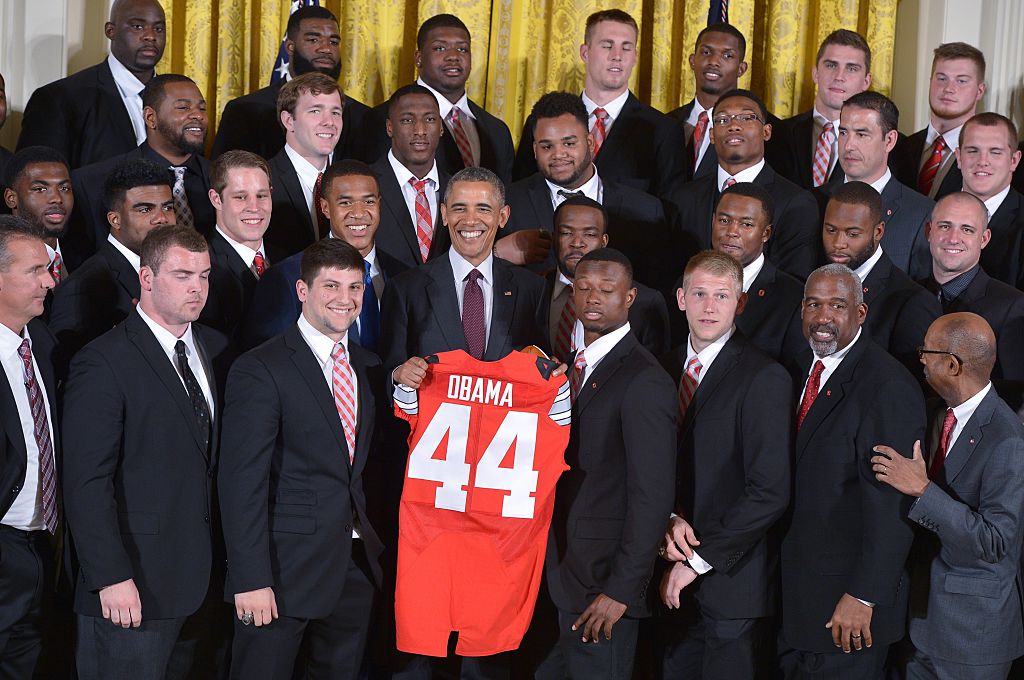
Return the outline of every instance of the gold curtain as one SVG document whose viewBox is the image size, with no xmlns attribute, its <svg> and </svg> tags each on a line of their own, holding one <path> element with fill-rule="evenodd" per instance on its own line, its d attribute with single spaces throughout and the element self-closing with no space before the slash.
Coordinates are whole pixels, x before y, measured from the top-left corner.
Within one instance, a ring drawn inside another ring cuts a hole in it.
<svg viewBox="0 0 1024 680">
<path fill-rule="evenodd" d="M 582 90 L 584 74 L 579 52 L 586 15 L 612 6 L 627 10 L 640 23 L 639 61 L 630 85 L 640 98 L 665 112 L 692 99 L 694 86 L 687 60 L 698 33 L 707 22 L 708 0 L 622 0 L 616 4 L 585 0 L 321 0 L 339 19 L 341 30 L 342 85 L 345 92 L 370 105 L 382 102 L 393 89 L 414 79 L 415 32 L 422 20 L 441 11 L 456 14 L 466 23 L 473 37 L 474 68 L 467 87 L 470 97 L 507 122 L 516 138 L 533 103 L 545 92 L 555 89 Z M 888 95 L 891 87 L 897 0 L 732 0 L 729 20 L 747 36 L 749 70 L 739 84 L 762 94 L 769 109 L 782 118 L 811 107 L 815 91 L 810 75 L 819 42 L 831 31 L 843 27 L 861 32 L 873 48 L 873 88 Z M 164 0 L 169 28 L 169 44 L 158 70 L 189 74 L 206 95 L 213 130 L 219 113 L 230 99 L 267 85 L 291 7 L 287 0 Z"/>
</svg>

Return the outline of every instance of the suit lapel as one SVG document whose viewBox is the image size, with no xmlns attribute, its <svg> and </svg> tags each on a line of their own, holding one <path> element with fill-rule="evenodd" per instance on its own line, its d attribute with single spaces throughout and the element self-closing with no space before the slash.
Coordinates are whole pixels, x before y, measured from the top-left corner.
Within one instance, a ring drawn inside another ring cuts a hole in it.
<svg viewBox="0 0 1024 680">
<path fill-rule="evenodd" d="M 311 214 L 306 205 L 305 195 L 299 182 L 298 176 L 286 153 L 283 149 L 279 154 L 278 172 L 275 178 L 275 182 L 279 183 L 285 191 L 291 204 L 302 217 L 303 226 L 312 237 L 314 241 L 318 239 L 319 235 L 314 228 Z"/>
<path fill-rule="evenodd" d="M 348 447 L 338 412 L 334 402 L 334 397 L 324 377 L 323 371 L 311 349 L 301 335 L 297 325 L 291 325 L 285 334 L 284 339 L 286 345 L 292 352 L 292 361 L 297 370 L 305 381 L 337 441 L 340 451 L 344 452 L 344 458 L 348 461 Z"/>
<path fill-rule="evenodd" d="M 820 385 L 818 394 L 810 408 L 797 434 L 796 455 L 798 460 L 804 453 L 808 441 L 833 410 L 840 404 L 845 395 L 846 386 L 852 381 L 867 342 L 867 334 L 862 332 L 861 336 L 850 349 L 847 355 L 825 383 Z M 804 362 L 803 366 L 804 370 L 802 387 L 810 371 L 810 364 Z"/>
<path fill-rule="evenodd" d="M 385 208 L 389 211 L 408 250 L 416 262 L 422 261 L 418 242 L 416 238 L 416 231 L 407 207 L 402 190 L 386 156 L 377 163 L 375 169 L 379 172 L 380 188 Z"/>
<path fill-rule="evenodd" d="M 457 293 L 455 289 L 454 275 L 449 258 L 441 257 L 430 264 L 430 281 L 428 285 L 428 300 L 437 325 L 444 336 L 449 349 L 458 349 L 469 350 L 463 331 L 461 316 L 459 312 Z"/>
<path fill-rule="evenodd" d="M 985 426 L 990 422 L 994 411 L 994 400 L 998 399 L 994 386 L 978 406 L 971 418 L 969 418 L 943 463 L 941 475 L 945 477 L 946 483 L 951 484 L 962 471 L 981 443 Z"/>
<path fill-rule="evenodd" d="M 736 317 L 737 325 L 741 324 L 749 329 L 756 329 L 774 308 L 776 303 L 772 295 L 772 289 L 776 276 L 776 267 L 766 258 L 761 270 L 752 282 L 747 292 L 747 302 L 742 313 Z"/>
<path fill-rule="evenodd" d="M 539 225 L 552 225 L 553 232 L 553 219 L 554 211 L 549 190 L 542 176 L 538 173 L 531 182 L 528 194 L 530 199 L 530 202 L 537 216 Z"/>
<path fill-rule="evenodd" d="M 615 373 L 621 368 L 624 361 L 638 343 L 630 331 L 618 342 L 598 364 L 596 368 L 588 374 L 584 383 L 580 385 L 576 410 L 577 414 L 583 411 L 590 403 L 597 393 L 601 391 Z M 575 361 L 575 355 L 571 358 Z"/>
<path fill-rule="evenodd" d="M 352 477 L 355 478 L 359 476 L 364 468 L 369 454 L 369 447 L 375 427 L 375 404 L 365 363 L 359 351 L 351 351 L 351 363 L 357 377 L 358 385 L 358 414 L 356 448 L 353 464 Z"/>
<path fill-rule="evenodd" d="M 122 133 L 124 142 L 133 146 L 137 145 L 134 133 L 134 126 L 121 97 L 108 62 L 105 59 L 97 70 L 97 82 L 100 90 L 106 93 L 108 99 L 112 104 L 109 109 L 116 120 L 107 121 L 109 130 Z M 114 101 L 118 105 L 113 105 Z"/>
<path fill-rule="evenodd" d="M 512 326 L 517 292 L 512 280 L 511 271 L 496 258 L 492 258 L 493 292 L 491 322 L 485 352 L 485 360 L 496 361 L 508 354 L 511 350 L 509 332 Z"/>
<path fill-rule="evenodd" d="M 115 249 L 113 245 L 107 243 L 102 250 L 111 270 L 114 274 L 118 283 L 129 297 L 134 301 L 138 301 L 141 295 L 141 287 L 138 274 L 125 257 Z"/>
<path fill-rule="evenodd" d="M 694 420 L 719 387 L 724 379 L 737 366 L 742 350 L 741 340 L 736 339 L 735 330 L 733 335 L 726 343 L 699 384 L 687 409 L 684 426 L 687 430 L 691 427 Z"/>
</svg>

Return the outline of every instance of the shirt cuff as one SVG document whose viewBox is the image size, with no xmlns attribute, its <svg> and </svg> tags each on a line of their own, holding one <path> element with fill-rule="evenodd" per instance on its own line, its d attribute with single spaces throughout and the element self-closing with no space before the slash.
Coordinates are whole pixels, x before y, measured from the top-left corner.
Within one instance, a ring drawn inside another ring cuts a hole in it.
<svg viewBox="0 0 1024 680">
<path fill-rule="evenodd" d="M 713 569 L 713 567 L 698 555 L 696 551 L 694 551 L 692 556 L 687 561 L 689 565 L 697 574 L 702 575 Z"/>
<path fill-rule="evenodd" d="M 859 598 L 854 598 L 856 599 L 863 604 L 871 608 L 875 608 L 875 604 Z"/>
</svg>

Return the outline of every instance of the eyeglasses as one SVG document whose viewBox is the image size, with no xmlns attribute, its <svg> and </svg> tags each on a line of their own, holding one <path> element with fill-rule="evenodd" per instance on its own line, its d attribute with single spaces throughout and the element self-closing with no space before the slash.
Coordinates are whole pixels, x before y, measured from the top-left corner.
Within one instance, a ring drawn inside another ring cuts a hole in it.
<svg viewBox="0 0 1024 680">
<path fill-rule="evenodd" d="M 918 347 L 917 352 L 919 359 L 922 359 L 925 354 L 935 354 L 952 356 L 961 366 L 965 365 L 963 359 L 953 352 L 927 349 L 923 347 Z"/>
<path fill-rule="evenodd" d="M 742 125 L 747 125 L 756 121 L 760 123 L 764 122 L 758 115 L 751 113 L 742 113 L 738 114 L 723 114 L 715 116 L 712 120 L 715 126 L 724 127 L 730 124 L 733 119 Z"/>
</svg>

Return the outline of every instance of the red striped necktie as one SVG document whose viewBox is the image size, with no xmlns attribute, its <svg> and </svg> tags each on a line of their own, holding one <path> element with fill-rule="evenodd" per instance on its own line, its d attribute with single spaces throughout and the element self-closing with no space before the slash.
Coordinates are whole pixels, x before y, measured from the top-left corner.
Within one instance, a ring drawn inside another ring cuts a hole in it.
<svg viewBox="0 0 1024 680">
<path fill-rule="evenodd" d="M 453 106 L 449 114 L 449 120 L 452 132 L 464 166 L 467 167 L 472 167 L 476 165 L 473 154 L 471 145 L 462 123 L 461 109 L 457 106 Z"/>
<path fill-rule="evenodd" d="M 924 196 L 930 196 L 933 185 L 939 169 L 941 167 L 947 147 L 943 135 L 938 135 L 935 140 L 932 147 L 932 152 L 922 168 L 919 176 L 918 185 L 918 189 Z"/>
<path fill-rule="evenodd" d="M 341 420 L 348 450 L 349 462 L 352 463 L 354 459 L 356 436 L 356 412 L 355 389 L 352 371 L 345 346 L 339 341 L 332 352 L 333 367 L 332 372 L 332 382 L 334 401 Z"/>
<path fill-rule="evenodd" d="M 594 157 L 596 158 L 607 136 L 607 129 L 605 121 L 611 118 L 605 109 L 598 107 L 592 112 L 595 117 L 595 122 L 591 131 L 594 139 Z"/>
<path fill-rule="evenodd" d="M 813 186 L 818 187 L 825 183 L 828 177 L 829 169 L 831 165 L 833 145 L 835 139 L 834 128 L 832 122 L 828 122 L 824 125 L 818 140 L 815 150 L 812 169 L 813 181 Z"/>
</svg>

